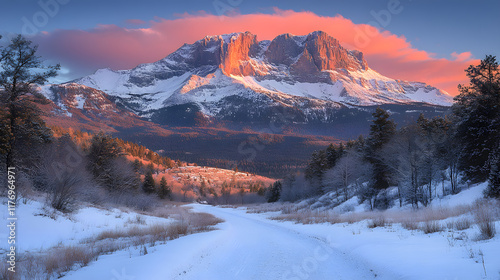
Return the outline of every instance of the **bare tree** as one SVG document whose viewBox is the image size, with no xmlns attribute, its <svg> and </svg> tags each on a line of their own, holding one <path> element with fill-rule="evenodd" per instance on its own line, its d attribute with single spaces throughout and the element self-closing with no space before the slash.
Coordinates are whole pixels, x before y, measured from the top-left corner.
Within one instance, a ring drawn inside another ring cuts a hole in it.
<svg viewBox="0 0 500 280">
<path fill-rule="evenodd" d="M 35 178 L 36 186 L 49 194 L 48 203 L 55 209 L 62 211 L 70 211 L 72 203 L 93 187 L 90 173 L 86 169 L 86 159 L 72 141 L 69 135 L 64 135 L 47 146 L 45 151 L 42 157 L 43 159 L 40 164 L 35 165 L 38 172 Z"/>
<path fill-rule="evenodd" d="M 332 190 L 336 192 L 338 202 L 346 201 L 355 194 L 361 183 L 368 181 L 371 177 L 371 165 L 363 159 L 363 155 L 356 149 L 352 148 L 347 150 L 341 158 L 337 160 L 337 162 L 334 167 L 326 172 L 323 184 L 326 188 L 325 191 L 330 191 Z M 354 188 L 354 191 L 349 190 Z"/>
<path fill-rule="evenodd" d="M 418 203 L 423 201 L 423 194 L 420 183 L 422 168 L 424 162 L 421 132 L 417 125 L 411 125 L 402 128 L 385 148 L 383 154 L 384 160 L 389 168 L 391 168 L 394 177 L 393 180 L 397 182 L 398 188 L 398 195 L 401 207 L 404 199 L 409 200 L 413 206 L 418 208 Z"/>
</svg>

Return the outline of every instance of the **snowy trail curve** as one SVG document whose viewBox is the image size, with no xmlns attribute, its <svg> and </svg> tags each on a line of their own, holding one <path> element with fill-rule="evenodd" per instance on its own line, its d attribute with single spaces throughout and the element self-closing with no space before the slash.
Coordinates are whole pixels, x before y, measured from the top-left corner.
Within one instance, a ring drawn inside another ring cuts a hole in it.
<svg viewBox="0 0 500 280">
<path fill-rule="evenodd" d="M 194 210 L 210 213 L 226 221 L 218 226 L 220 230 L 214 231 L 215 239 L 208 241 L 208 245 L 190 257 L 189 264 L 180 274 L 172 275 L 174 279 L 330 279 L 384 279 L 372 271 L 361 261 L 357 261 L 338 251 L 330 245 L 328 240 L 324 240 L 288 229 L 280 226 L 280 223 L 265 219 L 258 215 L 248 214 L 243 210 L 239 209 L 221 208 L 199 205 L 195 205 Z"/>
<path fill-rule="evenodd" d="M 158 279 L 173 280 L 270 280 L 276 279 L 291 280 L 310 279 L 314 280 L 369 279 L 400 279 L 405 277 L 396 276 L 385 270 L 374 269 L 366 262 L 347 253 L 342 252 L 335 247 L 335 236 L 319 237 L 287 228 L 284 223 L 266 219 L 263 215 L 249 214 L 243 209 L 222 208 L 199 204 L 191 205 L 194 211 L 209 213 L 226 220 L 213 231 L 189 235 L 170 241 L 166 244 L 148 248 L 148 254 L 141 256 L 126 250 L 110 255 L 100 256 L 99 260 L 66 275 L 64 279 L 154 280 Z"/>
</svg>

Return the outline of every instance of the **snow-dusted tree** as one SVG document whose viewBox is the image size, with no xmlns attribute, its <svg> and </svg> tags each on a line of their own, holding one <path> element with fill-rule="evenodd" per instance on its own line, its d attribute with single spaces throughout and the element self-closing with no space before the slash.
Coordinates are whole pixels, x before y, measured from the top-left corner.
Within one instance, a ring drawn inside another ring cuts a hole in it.
<svg viewBox="0 0 500 280">
<path fill-rule="evenodd" d="M 438 145 L 437 150 L 437 155 L 442 161 L 444 168 L 446 168 L 445 173 L 445 178 L 450 181 L 451 189 L 451 193 L 455 194 L 459 192 L 458 185 L 458 180 L 460 171 L 459 166 L 462 150 L 462 146 L 456 134 L 455 122 L 450 121 L 450 125 L 448 130 L 446 132 L 444 141 Z M 447 191 L 443 190 L 443 195 L 445 195 Z"/>
<path fill-rule="evenodd" d="M 448 141 L 451 122 L 446 118 L 436 117 L 432 119 L 426 119 L 422 113 L 417 121 L 417 125 L 421 128 L 421 144 L 423 156 L 423 162 L 421 176 L 421 183 L 427 185 L 427 195 L 426 195 L 431 203 L 433 196 L 437 195 L 433 191 L 436 187 L 437 181 L 442 179 L 441 172 L 447 168 L 446 151 L 447 147 L 443 145 Z"/>
<path fill-rule="evenodd" d="M 469 86 L 461 85 L 459 87 L 460 94 L 455 98 L 455 102 L 453 106 L 453 112 L 457 118 L 457 136 L 462 148 L 460 163 L 460 168 L 464 171 L 466 179 L 478 182 L 487 180 L 491 169 L 489 165 L 489 156 L 495 147 L 497 141 L 500 137 L 500 71 L 498 63 L 495 56 L 487 55 L 485 59 L 481 60 L 480 64 L 476 66 L 471 65 L 466 71 L 470 81 Z"/>
<path fill-rule="evenodd" d="M 370 167 L 368 163 L 363 160 L 363 155 L 358 152 L 354 149 L 348 149 L 341 158 L 338 159 L 334 167 L 326 172 L 323 184 L 325 187 L 325 191 L 335 191 L 338 202 L 347 200 L 353 195 L 348 188 L 352 185 L 356 190 L 359 186 L 359 184 L 369 179 L 369 173 Z"/>
<path fill-rule="evenodd" d="M 299 173 L 297 174 L 293 174 L 285 177 L 282 182 L 282 188 L 280 196 L 280 200 L 285 201 L 294 201 L 311 196 L 314 192 L 308 180 L 306 180 L 304 174 Z"/>
<path fill-rule="evenodd" d="M 356 193 L 357 196 L 360 204 L 365 202 L 369 202 L 368 203 L 370 210 L 374 210 L 374 201 L 377 195 L 379 190 L 377 190 L 372 187 L 374 185 L 369 182 L 365 183 L 361 183 Z"/>
<path fill-rule="evenodd" d="M 424 161 L 424 157 L 421 130 L 419 126 L 415 124 L 411 124 L 398 131 L 389 144 L 384 147 L 383 152 L 383 159 L 386 165 L 390 168 L 392 176 L 392 181 L 397 182 L 398 188 L 398 195 L 401 207 L 404 199 L 408 200 L 414 207 L 418 207 L 418 203 L 423 201 L 421 185 L 421 174 Z"/>
</svg>

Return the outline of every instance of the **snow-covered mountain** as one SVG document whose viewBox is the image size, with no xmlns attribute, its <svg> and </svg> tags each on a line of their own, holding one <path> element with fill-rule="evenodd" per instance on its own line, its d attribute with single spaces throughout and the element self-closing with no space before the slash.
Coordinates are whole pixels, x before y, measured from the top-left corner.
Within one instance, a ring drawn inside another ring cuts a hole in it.
<svg viewBox="0 0 500 280">
<path fill-rule="evenodd" d="M 128 110 L 121 108 L 105 93 L 97 89 L 74 83 L 67 83 L 62 85 L 46 85 L 39 88 L 40 93 L 51 101 L 40 106 L 44 114 L 45 119 L 49 124 L 66 128 L 71 128 L 83 130 L 97 131 L 116 132 L 128 129 L 133 129 L 137 131 L 152 131 L 159 135 L 165 135 L 169 132 L 152 123 L 144 120 Z"/>
<path fill-rule="evenodd" d="M 244 103 L 248 104 L 293 107 L 305 112 L 323 108 L 339 108 L 345 105 L 364 106 L 386 104 L 407 104 L 417 102 L 446 106 L 451 104 L 453 98 L 443 91 L 423 83 L 402 81 L 385 77 L 369 67 L 360 51 L 344 49 L 338 41 L 324 32 L 318 31 L 304 36 L 294 36 L 290 34 L 283 34 L 270 41 L 258 41 L 256 36 L 248 32 L 216 36 L 208 36 L 192 44 L 186 44 L 165 58 L 154 63 L 138 65 L 135 69 L 115 71 L 108 69 L 101 69 L 89 76 L 79 79 L 74 82 L 101 90 L 112 96 L 116 97 L 128 107 L 140 115 L 147 116 L 159 109 L 182 104 L 195 104 L 204 114 L 217 117 L 229 109 Z"/>
<path fill-rule="evenodd" d="M 370 116 L 369 112 L 375 106 L 382 105 L 393 111 L 398 111 L 401 117 L 414 118 L 406 113 L 442 114 L 452 102 L 452 97 L 445 92 L 423 83 L 402 81 L 385 77 L 369 67 L 360 51 L 344 49 L 336 39 L 323 32 L 317 31 L 304 36 L 281 35 L 270 41 L 258 41 L 256 36 L 248 32 L 206 37 L 192 44 L 186 44 L 163 59 L 153 63 L 143 64 L 129 70 L 100 69 L 93 74 L 65 84 L 44 87 L 43 93 L 58 106 L 53 111 L 68 117 L 81 115 L 81 120 L 102 123 L 102 119 L 115 124 L 123 123 L 112 116 L 125 116 L 122 112 L 133 113 L 130 117 L 135 119 L 128 123 L 136 123 L 137 116 L 143 117 L 155 123 L 186 127 L 214 121 L 232 125 L 238 129 L 249 125 L 256 128 L 269 124 L 271 120 L 280 119 L 290 125 L 333 124 L 341 125 L 352 124 L 355 118 L 363 125 Z M 334 127 L 325 127 L 328 131 Z"/>
</svg>

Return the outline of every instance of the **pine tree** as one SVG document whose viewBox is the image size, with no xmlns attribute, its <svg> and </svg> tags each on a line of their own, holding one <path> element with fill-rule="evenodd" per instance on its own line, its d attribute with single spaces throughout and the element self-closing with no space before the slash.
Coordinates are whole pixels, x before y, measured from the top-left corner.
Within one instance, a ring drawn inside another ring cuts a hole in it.
<svg viewBox="0 0 500 280">
<path fill-rule="evenodd" d="M 145 193 L 151 193 L 155 192 L 156 186 L 151 170 L 150 172 L 149 170 L 145 176 L 142 188 Z"/>
<path fill-rule="evenodd" d="M 457 119 L 457 137 L 462 149 L 459 165 L 460 169 L 464 171 L 466 179 L 478 182 L 487 180 L 491 169 L 488 160 L 497 140 L 500 136 L 500 72 L 499 65 L 494 56 L 489 55 L 476 66 L 471 65 L 466 71 L 470 81 L 469 86 L 459 85 L 460 94 L 455 99 L 455 103 L 453 106 L 453 112 Z"/>
<path fill-rule="evenodd" d="M 100 132 L 92 137 L 88 153 L 89 164 L 88 168 L 93 175 L 97 182 L 107 187 L 112 190 L 116 187 L 114 183 L 115 179 L 112 172 L 113 166 L 113 161 L 122 155 L 122 149 L 114 138 L 102 132 Z"/>
<path fill-rule="evenodd" d="M 167 183 L 167 182 L 164 176 L 163 175 L 160 181 L 160 185 L 159 188 L 158 195 L 161 199 L 165 199 L 166 198 L 171 199 L 171 190 Z"/>
<path fill-rule="evenodd" d="M 280 181 L 276 181 L 269 187 L 268 200 L 269 203 L 278 201 L 280 199 L 282 187 L 282 183 Z"/>
<path fill-rule="evenodd" d="M 488 187 L 485 191 L 485 196 L 500 199 L 500 147 L 498 144 L 497 147 L 490 157 L 490 170 L 488 183 Z"/>
<path fill-rule="evenodd" d="M 370 127 L 370 134 L 367 140 L 367 145 L 366 158 L 373 166 L 373 176 L 374 176 L 372 184 L 374 189 L 385 189 L 389 187 L 389 182 L 390 174 L 389 167 L 383 161 L 380 154 L 379 154 L 382 149 L 390 140 L 395 135 L 396 129 L 396 125 L 392 120 L 388 120 L 390 116 L 388 112 L 378 107 L 373 115 L 374 118 L 373 123 Z"/>
<path fill-rule="evenodd" d="M 324 175 L 329 166 L 325 149 L 320 151 L 316 151 L 312 154 L 311 159 L 308 165 L 305 170 L 305 177 L 315 189 L 310 195 L 314 195 L 322 193 L 323 188 L 322 183 Z"/>
<path fill-rule="evenodd" d="M 1 152 L 5 155 L 5 160 L 6 166 L 12 166 L 25 156 L 15 155 L 30 150 L 33 154 L 33 146 L 26 146 L 20 145 L 19 140 L 22 139 L 25 145 L 36 145 L 49 142 L 51 138 L 50 130 L 46 128 L 45 124 L 39 116 L 39 112 L 32 104 L 29 94 L 36 94 L 35 86 L 44 84 L 50 78 L 56 76 L 60 66 L 45 66 L 42 59 L 36 55 L 38 46 L 32 46 L 32 42 L 19 35 L 13 39 L 9 45 L 1 51 L 0 56 L 0 93 L 0 99 L 1 107 L 5 108 L 0 114 L 4 121 L 0 125 L 1 134 L 0 139 Z"/>
</svg>

